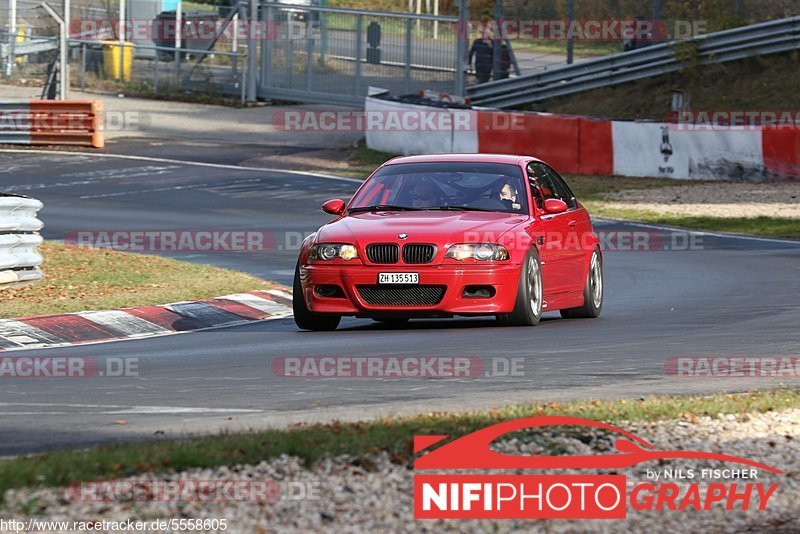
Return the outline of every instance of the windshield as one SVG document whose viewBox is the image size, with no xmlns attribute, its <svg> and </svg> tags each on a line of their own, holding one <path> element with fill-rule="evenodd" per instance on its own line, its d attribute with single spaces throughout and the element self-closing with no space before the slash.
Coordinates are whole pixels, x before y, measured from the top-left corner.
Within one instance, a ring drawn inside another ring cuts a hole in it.
<svg viewBox="0 0 800 534">
<path fill-rule="evenodd" d="M 388 165 L 379 170 L 354 197 L 347 208 L 351 212 L 369 211 L 416 210 L 465 210 L 528 214 L 527 195 L 524 186 L 522 170 L 518 165 L 491 163 L 443 162 L 439 163 L 415 163 Z"/>
</svg>

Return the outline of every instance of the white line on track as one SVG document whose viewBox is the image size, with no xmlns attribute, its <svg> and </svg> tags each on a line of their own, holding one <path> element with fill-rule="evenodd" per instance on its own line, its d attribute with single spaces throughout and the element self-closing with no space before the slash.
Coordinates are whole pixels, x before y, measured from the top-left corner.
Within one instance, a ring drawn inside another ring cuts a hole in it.
<svg viewBox="0 0 800 534">
<path fill-rule="evenodd" d="M 46 150 L 4 149 L 0 149 L 0 153 L 21 153 L 40 154 L 66 156 L 86 156 L 90 157 L 153 162 L 185 165 L 190 166 L 244 171 L 263 172 L 281 173 L 285 174 L 305 176 L 357 183 L 364 183 L 359 179 L 339 176 L 322 173 L 272 168 L 251 167 L 245 166 L 186 161 L 173 159 L 142 156 L 99 153 L 77 152 L 67 152 Z"/>
<path fill-rule="evenodd" d="M 108 414 L 172 414 L 195 413 L 261 413 L 263 410 L 253 409 L 240 409 L 193 407 L 146 406 L 101 405 L 95 404 L 76 404 L 54 403 L 23 403 L 14 402 L 10 403 L 0 403 L 0 406 L 7 407 L 13 406 L 31 408 L 74 408 L 87 410 L 101 410 L 101 413 Z M 72 412 L 58 411 L 53 413 L 74 413 Z M 3 414 L 9 415 L 4 409 Z"/>
</svg>

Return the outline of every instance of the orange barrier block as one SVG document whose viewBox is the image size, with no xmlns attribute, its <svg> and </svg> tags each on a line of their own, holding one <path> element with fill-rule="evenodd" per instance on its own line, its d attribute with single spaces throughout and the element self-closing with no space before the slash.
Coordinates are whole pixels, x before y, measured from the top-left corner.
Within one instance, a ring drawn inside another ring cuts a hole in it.
<svg viewBox="0 0 800 534">
<path fill-rule="evenodd" d="M 19 106 L 6 106 L 0 110 L 0 120 L 6 118 L 5 124 L 11 124 L 12 128 L 6 128 L 6 139 L 18 144 L 47 145 L 57 144 L 61 145 L 90 146 L 96 148 L 104 148 L 103 119 L 103 107 L 101 101 L 73 101 L 33 100 Z M 15 141 L 10 135 L 18 134 Z"/>
</svg>

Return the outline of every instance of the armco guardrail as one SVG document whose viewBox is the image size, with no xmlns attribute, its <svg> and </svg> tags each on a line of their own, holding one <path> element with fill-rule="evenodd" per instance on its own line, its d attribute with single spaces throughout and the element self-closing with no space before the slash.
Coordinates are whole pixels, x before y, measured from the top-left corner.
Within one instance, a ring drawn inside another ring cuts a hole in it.
<svg viewBox="0 0 800 534">
<path fill-rule="evenodd" d="M 38 200 L 18 195 L 0 193 L 0 289 L 28 284 L 43 277 L 42 272 L 39 267 L 43 259 L 37 250 L 42 241 L 39 232 L 44 224 L 36 217 L 43 204 Z"/>
<path fill-rule="evenodd" d="M 31 145 L 73 145 L 100 148 L 104 146 L 102 101 L 72 101 L 36 100 L 34 101 L 0 101 L 0 143 Z"/>
<path fill-rule="evenodd" d="M 598 88 L 607 87 L 676 71 L 685 66 L 675 55 L 675 46 L 697 46 L 697 60 L 706 63 L 719 63 L 743 59 L 752 56 L 785 52 L 800 48 L 800 16 L 796 16 L 714 33 L 681 42 L 672 42 L 586 61 L 534 74 L 472 86 L 467 91 L 472 102 L 484 106 L 510 108 Z"/>
</svg>

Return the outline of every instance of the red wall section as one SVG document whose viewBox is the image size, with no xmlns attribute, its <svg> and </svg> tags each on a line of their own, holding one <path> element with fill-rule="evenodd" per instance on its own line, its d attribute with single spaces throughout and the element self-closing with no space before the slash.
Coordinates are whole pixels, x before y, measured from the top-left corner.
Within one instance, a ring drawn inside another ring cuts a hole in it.
<svg viewBox="0 0 800 534">
<path fill-rule="evenodd" d="M 611 121 L 579 118 L 578 157 L 578 173 L 585 175 L 612 175 L 614 171 L 614 156 Z"/>
<path fill-rule="evenodd" d="M 800 176 L 800 131 L 792 129 L 767 129 L 762 131 L 762 147 L 764 163 L 767 170 L 785 177 L 795 177 Z"/>
<path fill-rule="evenodd" d="M 580 117 L 527 113 L 514 113 L 495 111 L 480 111 L 479 116 L 478 144 L 480 153 L 502 153 L 534 156 L 550 164 L 560 172 L 593 175 L 612 175 L 614 166 L 611 122 Z"/>
<path fill-rule="evenodd" d="M 479 118 L 478 146 L 481 153 L 502 153 L 534 156 L 550 164 L 560 172 L 578 173 L 578 118 L 550 115 L 480 111 Z"/>
</svg>

